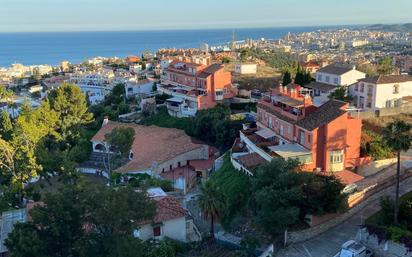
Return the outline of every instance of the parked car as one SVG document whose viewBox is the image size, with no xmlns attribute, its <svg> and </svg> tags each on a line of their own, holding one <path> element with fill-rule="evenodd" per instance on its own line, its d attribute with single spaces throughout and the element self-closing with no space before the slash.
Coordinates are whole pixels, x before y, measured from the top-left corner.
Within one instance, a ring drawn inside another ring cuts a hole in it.
<svg viewBox="0 0 412 257">
<path fill-rule="evenodd" d="M 373 255 L 372 251 L 361 244 L 353 240 L 349 240 L 343 244 L 341 248 L 343 248 L 333 257 L 373 257 Z"/>
</svg>

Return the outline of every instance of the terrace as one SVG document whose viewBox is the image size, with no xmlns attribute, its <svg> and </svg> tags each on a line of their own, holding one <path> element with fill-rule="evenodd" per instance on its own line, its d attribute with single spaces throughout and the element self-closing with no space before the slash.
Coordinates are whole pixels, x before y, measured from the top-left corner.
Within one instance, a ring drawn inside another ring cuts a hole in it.
<svg viewBox="0 0 412 257">
<path fill-rule="evenodd" d="M 285 117 L 290 120 L 297 121 L 304 118 L 303 109 L 304 111 L 304 106 L 303 102 L 295 99 L 282 96 L 274 96 L 270 99 L 266 98 L 259 102 L 259 107 L 263 109 L 271 114 L 276 116 Z"/>
</svg>

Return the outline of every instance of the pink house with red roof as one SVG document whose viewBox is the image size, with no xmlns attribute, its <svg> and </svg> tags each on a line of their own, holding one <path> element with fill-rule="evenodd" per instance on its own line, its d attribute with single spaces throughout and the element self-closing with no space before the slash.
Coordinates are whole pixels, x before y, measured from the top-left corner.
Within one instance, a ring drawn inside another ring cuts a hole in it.
<svg viewBox="0 0 412 257">
<path fill-rule="evenodd" d="M 158 91 L 174 96 L 167 100 L 167 107 L 170 115 L 181 117 L 194 116 L 198 110 L 200 110 L 214 107 L 217 103 L 227 99 L 233 98 L 236 93 L 236 89 L 232 85 L 231 73 L 225 70 L 224 66 L 219 64 L 214 64 L 207 66 L 200 64 L 183 62 L 179 61 L 174 61 L 169 65 L 161 79 L 161 83 L 158 87 Z"/>
</svg>

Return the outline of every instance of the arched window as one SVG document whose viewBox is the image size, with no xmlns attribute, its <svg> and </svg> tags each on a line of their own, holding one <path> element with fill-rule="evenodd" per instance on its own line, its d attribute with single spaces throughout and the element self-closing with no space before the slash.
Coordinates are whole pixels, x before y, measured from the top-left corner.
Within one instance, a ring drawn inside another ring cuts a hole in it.
<svg viewBox="0 0 412 257">
<path fill-rule="evenodd" d="M 132 153 L 134 152 L 130 152 L 129 157 L 129 159 L 133 159 L 134 154 Z"/>
<path fill-rule="evenodd" d="M 95 150 L 100 151 L 106 152 L 104 151 L 106 151 L 106 147 L 102 144 L 98 144 L 95 146 Z"/>
</svg>

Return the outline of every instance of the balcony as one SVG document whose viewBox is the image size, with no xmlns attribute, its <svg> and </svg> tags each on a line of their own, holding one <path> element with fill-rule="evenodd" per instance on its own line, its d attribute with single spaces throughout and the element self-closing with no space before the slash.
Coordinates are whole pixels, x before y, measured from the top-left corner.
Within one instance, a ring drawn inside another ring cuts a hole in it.
<svg viewBox="0 0 412 257">
<path fill-rule="evenodd" d="M 304 118 L 303 114 L 301 109 L 288 107 L 281 104 L 275 104 L 271 102 L 265 101 L 260 101 L 258 105 L 258 108 L 260 108 L 271 114 L 279 117 L 280 118 L 284 117 L 285 119 L 286 117 L 286 121 L 297 121 L 303 118 Z"/>
</svg>

